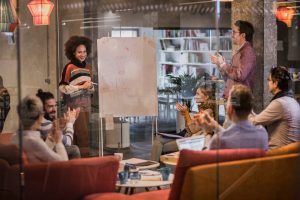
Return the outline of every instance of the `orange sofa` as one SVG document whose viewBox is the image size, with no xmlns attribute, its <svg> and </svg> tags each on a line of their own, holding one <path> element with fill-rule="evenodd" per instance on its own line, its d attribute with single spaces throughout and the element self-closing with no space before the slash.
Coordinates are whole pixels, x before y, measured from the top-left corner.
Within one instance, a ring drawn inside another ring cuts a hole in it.
<svg viewBox="0 0 300 200">
<path fill-rule="evenodd" d="M 298 193 L 298 188 L 300 184 L 300 143 L 299 142 L 266 152 L 261 150 L 253 149 L 251 150 L 239 149 L 212 151 L 205 151 L 201 152 L 185 150 L 180 152 L 179 160 L 175 172 L 174 182 L 171 189 L 141 193 L 130 196 L 121 194 L 111 193 L 94 194 L 86 196 L 83 200 L 113 200 L 117 199 L 124 200 L 177 200 L 222 199 L 279 199 L 300 199 L 300 190 Z"/>
<path fill-rule="evenodd" d="M 174 180 L 171 189 L 164 190 L 151 192 L 146 192 L 137 194 L 130 196 L 119 194 L 114 193 L 110 194 L 94 194 L 86 196 L 83 200 L 107 200 L 105 199 L 115 200 L 119 199 L 126 200 L 156 200 L 154 199 L 163 200 L 179 200 L 182 192 L 182 186 L 185 182 L 185 174 L 191 167 L 200 165 L 204 165 L 208 163 L 212 163 L 229 161 L 261 157 L 265 155 L 265 151 L 258 149 L 228 149 L 224 150 L 198 151 L 185 150 L 181 150 L 178 163 L 176 167 Z"/>
</svg>

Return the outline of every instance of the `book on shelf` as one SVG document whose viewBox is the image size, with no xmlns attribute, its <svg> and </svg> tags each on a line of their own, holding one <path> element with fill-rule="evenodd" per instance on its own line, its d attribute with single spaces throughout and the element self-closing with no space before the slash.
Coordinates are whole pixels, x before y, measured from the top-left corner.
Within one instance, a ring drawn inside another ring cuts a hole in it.
<svg viewBox="0 0 300 200">
<path fill-rule="evenodd" d="M 166 47 L 164 42 L 161 38 L 160 40 L 161 49 L 163 50 L 166 50 Z"/>
</svg>

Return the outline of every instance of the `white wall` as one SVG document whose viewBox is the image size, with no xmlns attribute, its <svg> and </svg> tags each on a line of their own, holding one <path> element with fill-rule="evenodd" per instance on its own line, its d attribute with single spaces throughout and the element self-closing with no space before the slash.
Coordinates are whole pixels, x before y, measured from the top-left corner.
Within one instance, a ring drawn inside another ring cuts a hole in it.
<svg viewBox="0 0 300 200">
<path fill-rule="evenodd" d="M 21 9 L 18 16 L 21 23 L 21 25 L 28 24 L 31 28 L 24 28 L 23 26 L 17 31 L 20 31 L 20 56 L 21 78 L 21 93 L 22 97 L 30 94 L 35 95 L 38 89 L 40 88 L 46 91 L 52 91 L 55 95 L 57 86 L 56 79 L 56 62 L 55 23 L 54 11 L 51 16 L 51 26 L 32 26 L 32 17 L 26 5 L 28 1 L 19 1 Z M 4 84 L 8 89 L 11 96 L 11 109 L 5 124 L 3 132 L 13 132 L 17 130 L 18 126 L 18 118 L 16 108 L 18 101 L 17 70 L 17 49 L 16 44 L 12 45 L 8 44 L 6 36 L 0 33 L 0 44 L 2 51 L 0 55 L 0 73 L 4 80 Z M 48 61 L 50 69 L 49 72 L 50 84 L 45 83 L 45 79 L 49 77 L 47 73 Z M 47 39 L 48 41 L 48 47 L 47 44 Z"/>
</svg>

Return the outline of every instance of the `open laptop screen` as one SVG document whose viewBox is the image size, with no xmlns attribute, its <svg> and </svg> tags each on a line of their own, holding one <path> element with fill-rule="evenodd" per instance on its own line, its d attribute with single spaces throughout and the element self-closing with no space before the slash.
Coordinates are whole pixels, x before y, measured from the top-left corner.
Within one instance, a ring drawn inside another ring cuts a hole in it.
<svg viewBox="0 0 300 200">
<path fill-rule="evenodd" d="M 199 136 L 195 136 L 181 139 L 177 139 L 176 142 L 179 150 L 185 149 L 194 150 L 202 150 L 205 144 L 205 136 L 201 136 L 203 135 Z"/>
</svg>

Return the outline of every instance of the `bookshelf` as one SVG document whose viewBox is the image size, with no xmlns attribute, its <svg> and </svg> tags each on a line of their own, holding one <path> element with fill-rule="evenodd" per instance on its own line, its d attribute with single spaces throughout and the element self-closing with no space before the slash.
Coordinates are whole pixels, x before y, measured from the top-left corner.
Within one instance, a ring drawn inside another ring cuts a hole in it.
<svg viewBox="0 0 300 200">
<path fill-rule="evenodd" d="M 214 64 L 210 63 L 209 55 L 216 53 L 218 44 L 219 44 L 219 53 L 223 55 L 227 61 L 230 61 L 232 52 L 231 35 L 230 29 L 224 29 L 220 30 L 220 35 L 218 38 L 214 29 L 190 29 L 182 30 L 159 30 L 160 32 L 158 39 L 158 68 L 159 74 L 158 83 L 158 87 L 164 89 L 168 84 L 167 74 L 177 76 L 185 74 L 196 75 L 206 72 L 207 74 L 219 76 Z"/>
</svg>

